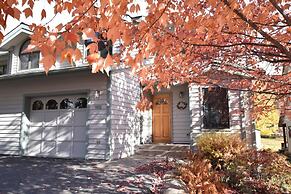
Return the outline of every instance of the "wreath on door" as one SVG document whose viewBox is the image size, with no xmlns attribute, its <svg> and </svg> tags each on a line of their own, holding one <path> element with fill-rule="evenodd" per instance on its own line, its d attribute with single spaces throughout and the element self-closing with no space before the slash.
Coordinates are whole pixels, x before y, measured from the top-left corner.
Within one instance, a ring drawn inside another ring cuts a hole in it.
<svg viewBox="0 0 291 194">
<path fill-rule="evenodd" d="M 187 105 L 187 103 L 182 101 L 181 101 L 177 103 L 177 107 L 179 110 L 183 110 L 186 109 Z"/>
</svg>

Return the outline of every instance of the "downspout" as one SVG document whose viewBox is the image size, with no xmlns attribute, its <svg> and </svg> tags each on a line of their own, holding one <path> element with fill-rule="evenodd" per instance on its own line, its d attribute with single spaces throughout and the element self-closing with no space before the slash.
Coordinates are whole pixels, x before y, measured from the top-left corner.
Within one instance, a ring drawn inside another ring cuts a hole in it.
<svg viewBox="0 0 291 194">
<path fill-rule="evenodd" d="M 246 138 L 246 134 L 244 129 L 243 128 L 243 113 L 244 115 L 243 110 L 242 99 L 241 97 L 242 93 L 240 90 L 239 95 L 239 103 L 240 115 L 239 113 L 240 121 L 240 131 L 241 131 L 240 135 L 242 140 L 245 140 Z"/>
<path fill-rule="evenodd" d="M 109 74 L 108 78 L 109 78 L 107 82 L 107 111 L 106 109 L 107 115 L 106 119 L 107 129 L 107 141 L 105 157 L 106 160 L 110 160 L 112 155 L 111 145 L 112 141 L 112 137 L 111 126 L 112 122 L 111 117 L 111 112 L 112 100 L 111 89 L 112 71 L 110 71 Z"/>
</svg>

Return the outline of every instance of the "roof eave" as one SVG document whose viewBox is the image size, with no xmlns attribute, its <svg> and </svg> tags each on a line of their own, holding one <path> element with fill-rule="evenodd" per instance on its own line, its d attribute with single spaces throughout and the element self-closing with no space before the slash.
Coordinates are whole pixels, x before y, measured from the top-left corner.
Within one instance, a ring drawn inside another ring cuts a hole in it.
<svg viewBox="0 0 291 194">
<path fill-rule="evenodd" d="M 21 36 L 21 34 L 31 35 L 32 33 L 32 32 L 29 27 L 29 26 L 23 23 L 20 23 L 17 27 L 12 30 L 5 35 L 3 40 L 0 46 L 0 51 L 5 51 L 9 50 L 9 48 L 13 45 L 9 44 L 19 36 Z"/>
</svg>

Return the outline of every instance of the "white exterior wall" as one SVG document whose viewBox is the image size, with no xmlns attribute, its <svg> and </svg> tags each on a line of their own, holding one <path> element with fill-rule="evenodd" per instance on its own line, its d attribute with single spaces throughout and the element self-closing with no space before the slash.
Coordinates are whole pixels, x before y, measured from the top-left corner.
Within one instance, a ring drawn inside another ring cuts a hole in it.
<svg viewBox="0 0 291 194">
<path fill-rule="evenodd" d="M 139 82 L 137 78 L 130 75 L 129 69 L 119 69 L 111 72 L 110 79 L 110 125 L 109 148 L 110 152 L 109 159 L 116 159 L 126 157 L 132 155 L 134 152 L 135 146 L 140 143 L 140 115 L 136 107 L 137 102 L 140 100 L 140 86 Z"/>
<path fill-rule="evenodd" d="M 209 130 L 204 129 L 203 126 L 203 109 L 202 105 L 203 101 L 203 93 L 202 88 L 204 87 L 196 84 L 190 84 L 189 87 L 189 99 L 191 118 L 191 135 L 192 143 L 195 147 L 196 139 L 196 138 L 204 132 L 209 132 Z M 244 100 L 243 96 L 240 91 L 230 90 L 228 92 L 228 97 L 229 103 L 228 101 L 229 109 L 229 120 L 230 126 L 229 130 L 226 130 L 226 132 L 237 133 L 242 133 L 244 130 L 246 119 L 244 116 L 244 107 L 243 100 Z M 242 136 L 243 138 L 243 133 Z"/>
<path fill-rule="evenodd" d="M 229 107 L 229 116 L 230 130 L 233 132 L 239 132 L 242 130 L 243 120 L 243 112 L 242 108 L 243 104 L 243 99 L 241 95 L 241 92 L 236 90 L 230 90 L 228 91 Z"/>
<path fill-rule="evenodd" d="M 172 129 L 173 127 L 172 136 L 172 142 L 175 143 L 190 143 L 190 132 L 191 134 L 190 126 L 191 120 L 190 116 L 189 101 L 189 93 L 187 85 L 182 85 L 178 86 L 173 86 L 172 89 L 172 101 L 173 99 L 172 108 L 173 115 L 172 122 Z M 177 105 L 180 101 L 188 103 L 186 108 L 182 110 L 177 108 Z M 179 97 L 179 92 L 183 92 L 183 98 Z"/>
<path fill-rule="evenodd" d="M 107 76 L 100 74 L 92 74 L 87 71 L 81 72 L 73 72 L 56 75 L 43 76 L 35 76 L 31 77 L 7 80 L 1 80 L 0 85 L 0 154 L 20 154 L 20 138 L 21 131 L 25 131 L 26 125 L 29 120 L 29 115 L 25 115 L 25 100 L 27 97 L 70 94 L 88 93 L 89 97 L 88 104 L 89 114 L 87 123 L 88 129 L 88 140 L 89 138 L 88 152 L 86 158 L 105 159 L 106 153 L 108 134 L 107 121 L 106 121 L 108 113 L 107 110 Z M 23 122 L 21 127 L 21 118 Z"/>
<path fill-rule="evenodd" d="M 284 123 L 286 123 L 286 127 L 287 127 L 286 133 L 287 139 L 288 147 L 287 149 L 289 154 L 291 154 L 291 96 L 290 93 L 287 97 L 286 95 L 287 101 L 286 105 L 285 110 L 282 110 L 285 112 Z M 291 67 L 287 67 L 284 69 L 284 73 L 291 72 Z"/>
<path fill-rule="evenodd" d="M 0 132 L 0 154 L 19 155 L 20 153 L 19 144 L 20 146 L 20 140 L 21 120 L 21 113 L 16 112 L 18 111 L 13 111 L 15 105 L 11 105 L 11 112 L 9 113 L 5 111 L 4 110 L 0 104 Z M 1 105 L 3 102 L 2 101 L 1 99 Z"/>
<path fill-rule="evenodd" d="M 43 65 L 41 64 L 40 63 L 39 68 L 26 70 L 20 70 L 20 63 L 19 54 L 21 45 L 29 38 L 27 37 L 22 39 L 24 40 L 17 45 L 11 48 L 11 74 L 22 74 L 31 72 L 35 72 L 44 71 Z M 65 61 L 61 63 L 60 60 L 57 60 L 55 64 L 51 69 L 52 70 L 68 68 L 73 67 L 88 66 L 88 64 L 84 58 L 84 57 L 78 61 L 72 63 L 71 65 L 69 62 Z M 77 48 L 79 49 L 81 53 L 85 55 L 85 46 L 82 44 L 77 44 Z M 41 56 L 42 58 L 41 54 L 39 60 L 41 60 Z"/>
<path fill-rule="evenodd" d="M 141 112 L 142 119 L 141 134 L 141 143 L 145 144 L 152 143 L 152 109 L 151 109 L 149 110 L 148 110 Z"/>
<path fill-rule="evenodd" d="M 203 117 L 202 106 L 202 99 L 203 101 L 201 88 L 199 85 L 193 84 L 189 84 L 189 105 L 191 121 L 190 125 L 191 129 L 191 137 L 190 135 L 191 144 L 195 146 L 197 137 L 202 133 L 202 121 Z"/>
</svg>

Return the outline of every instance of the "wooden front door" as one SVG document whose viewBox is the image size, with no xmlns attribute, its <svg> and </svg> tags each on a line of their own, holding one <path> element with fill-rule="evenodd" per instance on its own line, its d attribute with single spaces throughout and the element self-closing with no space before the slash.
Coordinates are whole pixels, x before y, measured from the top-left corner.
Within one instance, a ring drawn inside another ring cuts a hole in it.
<svg viewBox="0 0 291 194">
<path fill-rule="evenodd" d="M 171 105 L 170 96 L 167 94 L 159 94 L 161 95 L 154 96 L 153 103 L 153 142 L 156 143 L 171 143 Z"/>
</svg>

